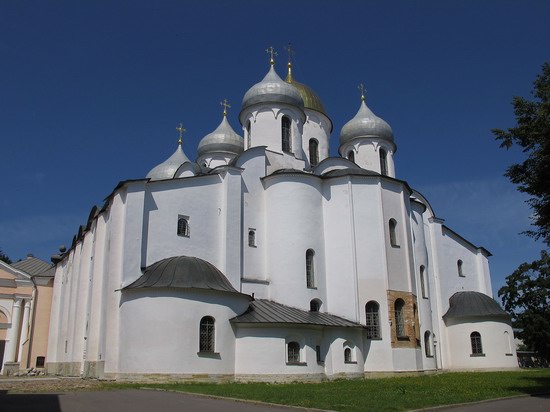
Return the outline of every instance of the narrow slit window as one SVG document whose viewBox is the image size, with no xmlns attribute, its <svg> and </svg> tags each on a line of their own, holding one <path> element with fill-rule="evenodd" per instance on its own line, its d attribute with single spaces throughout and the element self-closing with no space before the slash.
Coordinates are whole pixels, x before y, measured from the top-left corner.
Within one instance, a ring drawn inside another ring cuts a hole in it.
<svg viewBox="0 0 550 412">
<path fill-rule="evenodd" d="M 384 175 L 388 175 L 387 160 L 387 153 L 384 149 L 380 149 L 379 151 L 380 161 L 380 166 L 381 174 Z"/>
<path fill-rule="evenodd" d="M 405 325 L 404 312 L 405 302 L 401 299 L 397 299 L 394 306 L 395 312 L 395 321 L 396 335 L 398 338 L 402 338 L 406 337 L 405 330 Z"/>
<path fill-rule="evenodd" d="M 461 277 L 465 277 L 464 273 L 463 272 L 463 262 L 462 260 L 458 260 L 457 263 L 457 267 L 458 275 Z"/>
<path fill-rule="evenodd" d="M 283 116 L 282 121 L 282 150 L 285 152 L 291 152 L 291 121 L 289 117 L 285 116 Z"/>
<path fill-rule="evenodd" d="M 309 142 L 309 146 L 310 164 L 311 166 L 315 166 L 318 164 L 319 160 L 318 142 L 314 139 L 310 139 Z"/>
<path fill-rule="evenodd" d="M 424 265 L 420 266 L 420 277 L 421 289 L 422 297 L 427 299 L 428 297 L 427 285 L 426 278 L 426 271 Z"/>
<path fill-rule="evenodd" d="M 311 249 L 306 250 L 306 283 L 308 288 L 314 288 L 315 286 L 314 264 L 314 256 L 315 252 Z"/>
<path fill-rule="evenodd" d="M 396 226 L 397 228 L 397 223 L 395 219 L 390 219 L 389 224 L 389 232 L 390 242 L 391 246 L 398 246 L 397 237 L 397 231 Z"/>
<path fill-rule="evenodd" d="M 348 160 L 353 161 L 351 162 L 355 162 L 355 156 L 353 151 L 349 151 L 347 156 Z"/>
<path fill-rule="evenodd" d="M 256 230 L 254 229 L 249 229 L 248 236 L 248 243 L 249 247 L 256 247 Z"/>
</svg>

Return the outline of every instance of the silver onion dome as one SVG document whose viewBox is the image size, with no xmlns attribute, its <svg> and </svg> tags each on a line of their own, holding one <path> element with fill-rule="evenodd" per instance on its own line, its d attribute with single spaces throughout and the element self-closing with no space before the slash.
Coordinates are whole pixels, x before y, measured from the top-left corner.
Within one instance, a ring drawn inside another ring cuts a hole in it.
<svg viewBox="0 0 550 412">
<path fill-rule="evenodd" d="M 173 178 L 176 172 L 181 165 L 186 162 L 189 162 L 189 160 L 183 151 L 180 143 L 178 147 L 174 153 L 166 160 L 153 168 L 149 172 L 146 177 L 152 180 L 158 180 L 169 179 Z"/>
<path fill-rule="evenodd" d="M 355 117 L 346 123 L 341 130 L 340 135 L 340 145 L 359 137 L 375 137 L 393 142 L 393 132 L 388 123 L 374 114 L 367 106 L 364 99 L 362 99 L 360 108 Z"/>
<path fill-rule="evenodd" d="M 243 152 L 244 148 L 244 143 L 243 138 L 234 131 L 229 123 L 225 114 L 224 115 L 222 121 L 216 129 L 211 133 L 205 136 L 200 142 L 198 146 L 197 152 L 199 156 L 209 153 L 217 152 L 221 152 L 235 154 L 239 154 Z"/>
<path fill-rule="evenodd" d="M 295 87 L 281 79 L 275 71 L 273 64 L 272 64 L 269 71 L 262 81 L 251 87 L 246 93 L 242 102 L 242 110 L 259 103 L 284 103 L 302 108 L 304 107 L 304 103 L 300 93 Z"/>
</svg>

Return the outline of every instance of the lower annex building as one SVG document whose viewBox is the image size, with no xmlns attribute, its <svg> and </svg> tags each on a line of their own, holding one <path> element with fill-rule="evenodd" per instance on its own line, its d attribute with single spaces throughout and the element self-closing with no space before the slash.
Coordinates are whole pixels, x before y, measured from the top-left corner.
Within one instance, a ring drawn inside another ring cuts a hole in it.
<svg viewBox="0 0 550 412">
<path fill-rule="evenodd" d="M 293 79 L 290 62 L 286 81 L 277 76 L 272 58 L 268 74 L 245 93 L 239 118 L 244 138 L 231 129 L 225 110 L 220 125 L 200 141 L 197 161 L 190 161 L 182 150 L 181 137 L 175 153 L 150 171 L 145 178 L 119 182 L 102 207 L 94 207 L 65 254 L 55 256 L 56 270 L 46 368 L 49 373 L 116 379 L 145 379 L 156 375 L 180 379 L 247 380 L 311 380 L 362 376 L 373 373 L 518 367 L 509 317 L 492 298 L 487 249 L 474 245 L 444 225 L 423 196 L 395 176 L 394 157 L 396 146 L 391 127 L 368 108 L 363 95 L 358 112 L 339 132 L 339 157 L 329 157 L 329 140 L 333 126 L 317 93 Z"/>
</svg>

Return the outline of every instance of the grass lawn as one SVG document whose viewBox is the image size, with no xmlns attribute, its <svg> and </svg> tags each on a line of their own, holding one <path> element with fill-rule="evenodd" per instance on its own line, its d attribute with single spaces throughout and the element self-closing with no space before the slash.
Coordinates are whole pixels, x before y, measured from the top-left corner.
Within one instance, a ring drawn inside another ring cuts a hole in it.
<svg viewBox="0 0 550 412">
<path fill-rule="evenodd" d="M 208 384 L 110 384 L 109 387 L 148 387 L 261 401 L 281 404 L 341 411 L 401 411 L 443 405 L 519 395 L 550 392 L 550 369 L 503 372 L 466 372 L 444 373 L 423 376 L 357 380 L 342 380 L 318 383 L 300 383 L 278 384 L 252 383 Z"/>
</svg>

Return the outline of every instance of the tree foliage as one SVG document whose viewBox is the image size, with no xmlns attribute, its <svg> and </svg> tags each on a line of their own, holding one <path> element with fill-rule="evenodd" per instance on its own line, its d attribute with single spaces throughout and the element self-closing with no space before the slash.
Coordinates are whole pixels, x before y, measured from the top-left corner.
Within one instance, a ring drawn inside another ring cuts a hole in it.
<svg viewBox="0 0 550 412">
<path fill-rule="evenodd" d="M 12 261 L 0 248 L 0 261 L 2 261 L 8 264 L 11 264 L 12 262 Z"/>
<path fill-rule="evenodd" d="M 542 68 L 542 73 L 538 75 L 534 83 L 534 89 L 533 93 L 535 100 L 531 101 L 517 96 L 513 98 L 513 104 L 517 125 L 506 130 L 498 129 L 492 130 L 497 140 L 501 140 L 501 147 L 509 148 L 515 145 L 520 146 L 527 155 L 527 159 L 522 163 L 514 164 L 509 167 L 505 174 L 514 184 L 518 185 L 518 190 L 531 196 L 528 202 L 533 210 L 533 226 L 537 228 L 525 232 L 536 239 L 541 239 L 550 247 L 550 63 L 546 62 Z"/>
<path fill-rule="evenodd" d="M 507 283 L 499 290 L 498 294 L 503 300 L 505 309 L 511 314 L 514 325 L 519 329 L 518 336 L 524 342 L 526 346 L 538 352 L 541 356 L 550 361 L 550 256 L 544 249 L 541 253 L 541 259 L 530 263 L 522 263 L 507 279 Z"/>
</svg>

